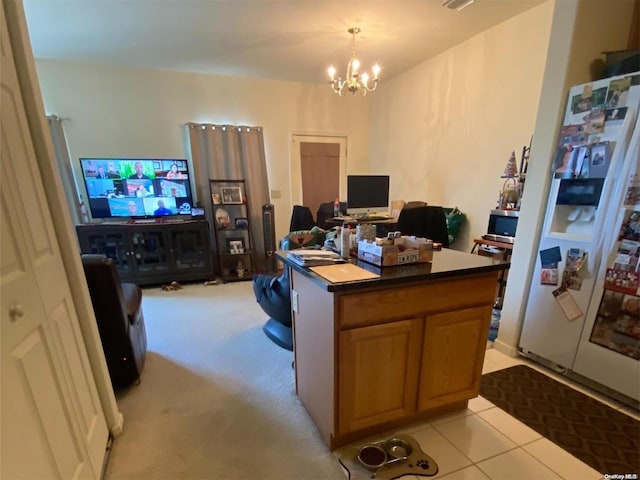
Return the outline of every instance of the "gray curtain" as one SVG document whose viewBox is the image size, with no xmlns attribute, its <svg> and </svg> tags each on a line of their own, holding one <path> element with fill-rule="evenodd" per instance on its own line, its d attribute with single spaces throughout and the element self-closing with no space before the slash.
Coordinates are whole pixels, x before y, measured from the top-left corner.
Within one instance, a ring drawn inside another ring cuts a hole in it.
<svg viewBox="0 0 640 480">
<path fill-rule="evenodd" d="M 188 123 L 186 125 L 198 199 L 206 211 L 206 215 L 212 229 L 213 221 L 209 179 L 224 180 L 244 180 L 251 227 L 250 229 L 254 250 L 255 271 L 260 272 L 266 271 L 266 255 L 263 236 L 262 213 L 262 205 L 269 203 L 269 189 L 264 148 L 263 129 L 258 127 Z"/>
<path fill-rule="evenodd" d="M 51 114 L 47 119 L 50 130 L 56 161 L 62 182 L 70 216 L 74 225 L 82 223 L 79 206 L 81 200 L 78 196 L 72 169 L 70 156 L 62 123 L 63 119 Z M 85 207 L 88 212 L 88 206 L 85 199 Z"/>
</svg>

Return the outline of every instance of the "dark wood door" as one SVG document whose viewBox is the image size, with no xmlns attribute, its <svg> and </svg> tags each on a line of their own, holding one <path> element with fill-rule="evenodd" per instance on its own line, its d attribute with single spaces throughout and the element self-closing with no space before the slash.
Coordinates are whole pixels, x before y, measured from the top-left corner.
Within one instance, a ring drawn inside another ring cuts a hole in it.
<svg viewBox="0 0 640 480">
<path fill-rule="evenodd" d="M 321 203 L 331 202 L 340 197 L 339 190 L 340 160 L 340 143 L 300 142 L 300 149 L 303 205 L 308 206 L 315 218 L 319 207 Z"/>
</svg>

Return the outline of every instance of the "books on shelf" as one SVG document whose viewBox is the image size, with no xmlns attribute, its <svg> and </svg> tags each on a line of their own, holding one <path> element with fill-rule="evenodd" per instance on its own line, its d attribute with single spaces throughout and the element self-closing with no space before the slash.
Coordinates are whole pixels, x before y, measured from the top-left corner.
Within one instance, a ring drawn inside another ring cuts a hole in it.
<svg viewBox="0 0 640 480">
<path fill-rule="evenodd" d="M 287 258 L 292 261 L 292 262 L 305 267 L 337 264 L 346 262 L 347 261 L 335 252 L 327 250 L 322 250 L 312 249 L 308 250 L 302 249 L 288 251 Z"/>
</svg>

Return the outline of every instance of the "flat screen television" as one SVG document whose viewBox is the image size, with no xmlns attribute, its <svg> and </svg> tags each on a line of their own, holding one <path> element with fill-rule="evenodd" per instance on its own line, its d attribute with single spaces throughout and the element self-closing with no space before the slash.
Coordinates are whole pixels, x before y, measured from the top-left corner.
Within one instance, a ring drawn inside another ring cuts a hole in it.
<svg viewBox="0 0 640 480">
<path fill-rule="evenodd" d="M 183 159 L 142 159 L 120 158 L 80 158 L 82 173 L 88 196 L 88 203 L 92 218 L 97 219 L 119 218 L 123 217 L 134 218 L 148 218 L 178 215 L 190 215 L 193 204 L 190 183 L 190 176 L 187 161 Z"/>
<path fill-rule="evenodd" d="M 361 215 L 365 216 L 370 215 L 382 214 L 386 215 L 389 210 L 389 175 L 347 175 L 347 215 Z"/>
</svg>

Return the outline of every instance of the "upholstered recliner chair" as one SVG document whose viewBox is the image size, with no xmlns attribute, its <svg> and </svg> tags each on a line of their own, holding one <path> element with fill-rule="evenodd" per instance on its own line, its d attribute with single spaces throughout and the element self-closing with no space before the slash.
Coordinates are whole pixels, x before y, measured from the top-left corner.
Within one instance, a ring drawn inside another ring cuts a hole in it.
<svg viewBox="0 0 640 480">
<path fill-rule="evenodd" d="M 126 387 L 139 378 L 143 369 L 147 346 L 147 340 L 142 308 L 142 291 L 139 286 L 131 283 L 122 283 L 115 265 L 112 260 L 104 255 L 94 254 L 83 254 L 82 259 L 85 275 L 95 314 L 108 369 L 114 388 Z"/>
<path fill-rule="evenodd" d="M 259 274 L 253 276 L 253 288 L 257 301 L 265 313 L 270 317 L 262 328 L 266 336 L 279 346 L 288 350 L 293 351 L 293 343 L 289 273 L 289 268 L 285 266 L 283 273 L 278 276 Z M 309 230 L 291 232 L 281 241 L 280 248 L 284 250 L 291 250 L 304 247 L 323 245 L 326 237 L 324 230 L 314 227 Z"/>
</svg>

